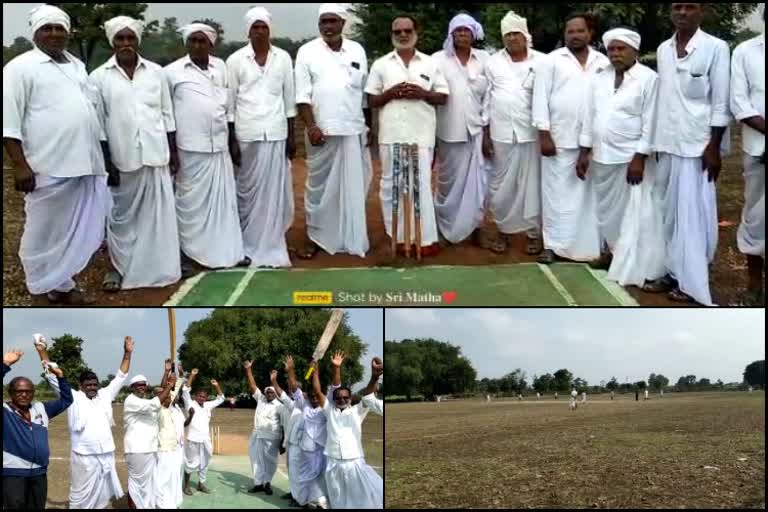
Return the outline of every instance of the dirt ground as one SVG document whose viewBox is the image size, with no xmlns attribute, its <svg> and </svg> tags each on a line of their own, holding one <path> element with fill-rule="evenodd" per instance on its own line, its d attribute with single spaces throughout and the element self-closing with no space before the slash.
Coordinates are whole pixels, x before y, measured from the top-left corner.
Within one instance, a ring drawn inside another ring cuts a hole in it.
<svg viewBox="0 0 768 512">
<path fill-rule="evenodd" d="M 719 188 L 721 229 L 719 250 L 712 272 L 712 288 L 715 302 L 722 305 L 733 305 L 739 302 L 746 287 L 746 263 L 736 247 L 736 235 L 743 205 L 743 179 L 739 154 L 727 159 Z M 3 178 L 3 302 L 8 306 L 48 305 L 45 297 L 31 297 L 26 290 L 23 271 L 17 254 L 24 223 L 24 210 L 23 195 L 14 191 L 12 173 L 5 167 Z M 380 167 L 376 161 L 375 173 L 367 203 L 368 230 L 372 249 L 365 259 L 343 255 L 331 256 L 321 252 L 314 260 L 308 262 L 291 255 L 295 268 L 336 268 L 388 266 L 392 264 L 388 238 L 385 233 L 379 198 Z M 114 295 L 100 292 L 100 284 L 109 266 L 106 251 L 102 250 L 94 258 L 93 263 L 76 279 L 97 305 L 118 306 L 140 306 L 163 305 L 178 289 L 181 284 L 161 289 L 129 291 Z M 515 238 L 513 247 L 508 254 L 500 256 L 467 243 L 445 249 L 438 256 L 425 259 L 425 265 L 487 265 L 531 262 L 536 260 L 524 254 L 525 236 Z M 306 178 L 306 164 L 302 158 L 294 162 L 293 175 L 296 212 L 294 224 L 288 235 L 290 249 L 299 249 L 303 246 L 305 228 L 304 199 L 304 186 Z M 636 289 L 629 291 L 642 306 L 675 306 L 664 297 L 646 294 Z M 490 218 L 485 227 L 488 236 L 493 236 L 494 228 Z M 405 266 L 415 264 L 401 259 L 395 264 Z M 740 148 L 739 141 L 735 139 L 733 148 Z"/>
<path fill-rule="evenodd" d="M 765 508 L 765 394 L 730 393 L 667 394 L 664 399 L 636 402 L 628 395 L 611 402 L 606 395 L 592 397 L 587 405 L 570 412 L 567 400 L 486 402 L 477 401 L 413 404 L 392 404 L 387 406 L 385 508 L 643 508 L 719 509 L 724 508 Z"/>
<path fill-rule="evenodd" d="M 51 420 L 49 435 L 49 443 L 51 451 L 51 460 L 48 470 L 48 508 L 68 509 L 68 502 L 70 479 L 70 449 L 69 434 L 65 415 Z M 253 410 L 240 409 L 232 410 L 220 408 L 213 411 L 211 426 L 220 426 L 222 451 L 220 455 L 247 455 L 248 437 L 253 427 Z M 378 469 L 379 473 L 383 472 L 383 418 L 370 413 L 363 426 L 363 444 L 367 462 Z M 116 447 L 117 469 L 124 492 L 127 488 L 127 469 L 124 459 L 122 406 L 114 405 L 114 418 L 116 425 L 113 432 Z M 113 504 L 113 508 L 127 508 L 127 502 L 125 498 Z M 281 456 L 280 463 L 285 464 L 285 456 Z"/>
</svg>

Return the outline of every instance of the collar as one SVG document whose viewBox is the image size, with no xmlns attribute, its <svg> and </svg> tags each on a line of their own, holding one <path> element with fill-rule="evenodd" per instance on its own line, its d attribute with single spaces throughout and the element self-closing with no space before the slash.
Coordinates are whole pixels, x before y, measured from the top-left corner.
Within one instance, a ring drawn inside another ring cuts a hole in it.
<svg viewBox="0 0 768 512">
<path fill-rule="evenodd" d="M 396 50 L 393 50 L 393 51 L 389 53 L 386 57 L 386 58 L 399 61 L 400 62 L 402 62 L 402 57 L 398 54 Z M 415 50 L 415 54 L 412 60 L 422 60 L 426 55 L 417 50 Z"/>
<path fill-rule="evenodd" d="M 701 28 L 699 28 L 694 35 L 686 45 L 686 52 L 690 55 L 698 46 L 701 40 L 705 34 Z M 671 39 L 669 44 L 675 49 L 677 44 L 677 37 L 678 33 L 676 31 Z"/>
<path fill-rule="evenodd" d="M 517 63 L 529 61 L 534 59 L 534 54 L 531 48 L 527 48 L 527 56 L 525 61 L 521 61 L 519 62 L 513 61 L 511 56 L 506 48 L 503 48 L 500 50 L 509 61 L 517 64 Z"/>
<path fill-rule="evenodd" d="M 329 45 L 326 42 L 322 37 L 318 37 L 319 44 L 325 49 L 333 53 L 337 53 L 335 51 L 331 49 Z M 339 53 L 345 53 L 347 50 L 347 39 L 343 37 L 342 38 L 342 44 Z"/>
<path fill-rule="evenodd" d="M 251 43 L 248 43 L 246 47 L 245 46 L 247 56 L 250 58 L 254 58 L 256 54 L 254 49 Z M 270 41 L 270 48 L 269 46 L 268 54 L 273 54 L 274 52 L 274 46 L 273 46 Z"/>
<path fill-rule="evenodd" d="M 52 57 L 47 54 L 41 50 L 36 46 L 32 49 L 35 54 L 36 60 L 40 63 L 55 62 Z M 73 61 L 73 55 L 69 53 L 66 49 L 63 54 L 71 64 Z"/>
<path fill-rule="evenodd" d="M 112 55 L 105 65 L 108 68 L 119 68 L 115 55 Z M 141 67 L 147 67 L 145 62 L 139 54 L 137 57 L 138 59 L 136 68 L 137 70 Z"/>
<path fill-rule="evenodd" d="M 588 46 L 588 58 L 586 64 L 587 69 L 593 62 L 597 59 L 599 54 L 592 46 Z M 568 47 L 564 47 L 559 50 L 561 55 L 565 57 L 570 57 L 578 62 L 574 54 L 573 54 Z"/>
<path fill-rule="evenodd" d="M 186 56 L 182 58 L 182 63 L 184 67 L 188 66 L 192 66 L 199 69 L 199 68 L 192 60 L 188 53 Z M 209 68 L 215 68 L 216 66 L 213 56 L 209 56 Z"/>
</svg>

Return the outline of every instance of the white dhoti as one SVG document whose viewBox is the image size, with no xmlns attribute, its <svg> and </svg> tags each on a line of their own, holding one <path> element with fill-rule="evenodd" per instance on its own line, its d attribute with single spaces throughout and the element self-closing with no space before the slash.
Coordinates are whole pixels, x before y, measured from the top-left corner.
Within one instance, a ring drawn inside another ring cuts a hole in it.
<svg viewBox="0 0 768 512">
<path fill-rule="evenodd" d="M 494 171 L 490 181 L 490 210 L 501 233 L 509 235 L 526 232 L 531 239 L 539 239 L 541 234 L 541 159 L 539 147 L 537 142 L 513 144 L 494 141 Z"/>
<path fill-rule="evenodd" d="M 364 258 L 369 248 L 369 242 L 367 230 L 366 201 L 372 176 L 372 164 L 369 148 L 366 148 L 366 135 L 327 137 L 324 146 L 316 147 L 307 142 L 307 155 L 308 175 L 305 193 L 305 206 L 309 239 L 330 254 L 345 253 Z"/>
<path fill-rule="evenodd" d="M 656 186 L 660 188 L 656 193 L 664 196 L 664 226 L 666 245 L 666 264 L 668 273 L 678 281 L 680 290 L 703 306 L 712 306 L 709 278 L 709 264 L 714 260 L 718 242 L 718 223 L 716 189 L 715 183 L 709 181 L 707 172 L 702 170 L 702 158 L 686 158 L 661 153 L 659 159 Z"/>
<path fill-rule="evenodd" d="M 750 256 L 756 256 L 765 258 L 765 166 L 759 162 L 761 158 L 745 155 L 744 161 L 745 191 L 745 205 L 741 224 L 738 231 L 738 246 L 741 253 Z"/>
<path fill-rule="evenodd" d="M 105 509 L 109 504 L 111 498 L 120 499 L 124 496 L 115 465 L 114 452 L 110 453 L 93 455 L 82 455 L 72 451 L 70 462 L 70 486 L 69 509 Z"/>
<path fill-rule="evenodd" d="M 556 157 L 542 158 L 542 191 L 544 248 L 555 252 L 559 256 L 568 260 L 587 262 L 600 258 L 601 248 L 594 194 L 589 173 L 585 181 L 580 180 L 575 172 L 580 151 L 576 149 L 564 149 L 558 148 Z"/>
<path fill-rule="evenodd" d="M 106 184 L 106 176 L 86 176 L 74 178 L 55 178 L 37 175 L 36 180 L 36 190 L 25 195 L 25 225 L 20 245 L 19 254 L 25 273 L 28 291 L 35 296 L 54 291 L 69 292 L 76 287 L 73 277 L 85 269 L 94 254 L 100 247 L 105 237 L 105 227 L 111 199 Z"/>
<path fill-rule="evenodd" d="M 254 431 L 249 440 L 249 456 L 252 466 L 254 478 L 254 485 L 258 486 L 266 484 L 271 482 L 277 470 L 278 459 L 279 455 L 280 440 L 265 439 L 257 438 Z"/>
<path fill-rule="evenodd" d="M 621 225 L 629 199 L 631 186 L 627 180 L 629 163 L 615 164 L 604 164 L 593 162 L 589 171 L 594 189 L 598 226 L 601 242 L 606 243 L 612 252 L 615 248 L 621 232 Z"/>
<path fill-rule="evenodd" d="M 318 446 L 316 451 L 303 451 L 299 445 L 291 445 L 289 451 L 289 477 L 291 494 L 298 503 L 303 506 L 309 503 L 315 503 L 327 495 L 325 480 L 326 457 L 323 452 L 325 448 Z"/>
<path fill-rule="evenodd" d="M 661 279 L 666 273 L 665 256 L 666 246 L 663 220 L 664 198 L 658 195 L 659 189 L 655 186 L 656 176 L 656 161 L 651 158 L 646 163 L 646 169 L 642 184 L 630 188 L 628 201 L 620 228 L 620 234 L 613 251 L 613 259 L 608 278 L 624 286 L 632 285 L 642 287 L 646 282 Z"/>
<path fill-rule="evenodd" d="M 252 267 L 292 267 L 286 241 L 286 235 L 293 222 L 294 216 L 294 204 L 291 163 L 286 154 L 286 140 L 273 142 L 261 142 L 241 143 L 242 165 L 237 177 L 237 199 L 246 255 L 252 260 Z"/>
<path fill-rule="evenodd" d="M 176 210 L 180 245 L 184 254 L 204 267 L 214 269 L 235 267 L 245 256 L 237 206 L 237 199 L 233 165 L 228 151 L 216 153 L 200 153 L 179 150 L 180 170 L 176 178 Z"/>
<path fill-rule="evenodd" d="M 474 231 L 483 225 L 488 191 L 489 176 L 491 172 L 491 163 L 484 158 L 482 151 L 483 133 L 471 138 L 469 142 L 458 143 L 438 142 L 438 163 L 439 167 L 437 196 L 435 202 L 437 221 L 440 232 L 446 240 L 454 244 L 461 243 L 472 235 Z"/>
<path fill-rule="evenodd" d="M 383 509 L 383 479 L 361 458 L 350 460 L 341 460 L 328 457 L 327 461 L 326 480 L 331 508 L 336 509 Z"/>
<path fill-rule="evenodd" d="M 177 509 L 181 507 L 183 500 L 183 481 L 181 472 L 181 468 L 184 462 L 184 453 L 181 447 L 173 451 L 162 451 L 158 452 L 158 459 L 155 476 L 155 492 L 157 509 Z"/>
<path fill-rule="evenodd" d="M 128 493 L 137 509 L 152 509 L 156 508 L 154 479 L 157 462 L 157 453 L 150 453 L 134 454 L 124 454 L 128 468 Z"/>
<path fill-rule="evenodd" d="M 124 290 L 148 287 L 164 287 L 178 282 L 181 278 L 180 249 L 173 186 L 168 166 L 155 168 L 147 167 L 135 172 L 120 173 L 120 186 L 112 189 L 114 204 L 110 216 L 107 235 L 110 257 L 113 265 L 122 277 L 122 286 Z"/>
<path fill-rule="evenodd" d="M 421 246 L 427 247 L 439 242 L 438 237 L 434 201 L 432 193 L 432 171 L 431 167 L 434 149 L 419 147 L 419 170 L 421 233 L 422 242 Z M 385 228 L 388 236 L 392 238 L 393 163 L 394 145 L 380 145 L 380 155 L 382 166 L 382 175 L 380 193 Z M 400 199 L 398 222 L 398 243 L 405 243 L 405 216 L 403 200 Z M 411 226 L 410 231 L 413 243 L 415 243 L 415 214 L 412 207 Z M 405 183 L 405 166 L 411 164 L 401 160 L 400 169 L 402 179 L 401 184 Z M 411 191 L 411 198 L 415 201 L 415 195 Z M 402 187 L 400 191 L 402 197 Z"/>
<path fill-rule="evenodd" d="M 185 473 L 190 474 L 195 472 L 199 472 L 199 483 L 205 483 L 207 478 L 207 472 L 213 453 L 211 441 L 207 440 L 204 442 L 195 442 L 187 440 L 184 449 L 184 459 Z"/>
</svg>

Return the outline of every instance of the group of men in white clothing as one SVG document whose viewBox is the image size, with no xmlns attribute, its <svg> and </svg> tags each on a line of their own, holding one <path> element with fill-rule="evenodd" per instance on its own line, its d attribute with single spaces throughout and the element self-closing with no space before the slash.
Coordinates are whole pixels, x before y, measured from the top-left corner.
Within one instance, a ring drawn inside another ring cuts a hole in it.
<svg viewBox="0 0 768 512">
<path fill-rule="evenodd" d="M 333 357 L 334 376 L 328 399 L 319 390 L 319 380 L 316 370 L 312 390 L 304 394 L 296 378 L 292 356 L 286 357 L 285 364 L 291 396 L 287 395 L 278 385 L 276 369 L 271 372 L 271 385 L 262 393 L 255 383 L 249 360 L 244 363 L 248 382 L 257 403 L 249 449 L 255 486 L 248 492 L 272 495 L 271 482 L 277 470 L 282 438 L 287 451 L 290 492 L 284 496 L 295 506 L 307 508 L 383 508 L 383 480 L 365 461 L 361 440 L 362 423 L 370 410 L 383 417 L 383 402 L 375 396 L 383 370 L 382 359 L 374 358 L 371 364 L 371 379 L 361 394 L 362 400 L 353 407 L 351 391 L 341 383 L 341 367 L 346 355 L 338 351 Z M 179 363 L 177 377 L 171 359 L 165 361 L 162 383 L 151 393 L 146 376 L 138 375 L 128 381 L 130 392 L 123 403 L 125 459 L 128 467 L 127 499 L 131 508 L 177 509 L 181 507 L 184 495 L 194 495 L 189 481 L 194 473 L 198 475 L 197 491 L 211 493 L 206 483 L 213 452 L 210 433 L 212 411 L 226 400 L 217 380 L 210 380 L 217 396 L 209 401 L 207 391 L 193 385 L 199 373 L 195 368 L 186 377 Z M 126 336 L 121 367 L 108 386 L 100 388 L 98 377 L 89 370 L 80 376 L 80 390 L 72 392 L 73 402 L 67 410 L 72 452 L 71 461 L 70 507 L 83 509 L 106 508 L 112 499 L 121 499 L 124 494 L 115 466 L 113 403 L 128 377 L 134 346 L 132 338 Z M 49 383 L 56 394 L 60 393 L 58 366 L 49 359 L 45 338 L 36 334 L 35 344 Z"/>
<path fill-rule="evenodd" d="M 308 177 L 305 192 L 307 238 L 298 255 L 309 260 L 320 250 L 364 257 L 370 249 L 365 205 L 372 177 L 370 145 L 377 138 L 382 165 L 381 202 L 386 231 L 407 253 L 414 241 L 405 239 L 419 221 L 424 256 L 436 254 L 442 246 L 469 240 L 500 254 L 507 252 L 512 235 L 525 233 L 528 253 L 545 265 L 568 259 L 609 271 L 609 279 L 683 302 L 713 305 L 708 274 L 718 243 L 716 188 L 732 118 L 742 123 L 747 198 L 737 244 L 749 260 L 749 301 L 759 301 L 763 295 L 765 102 L 764 34 L 741 45 L 730 60 L 728 44 L 700 30 L 706 4 L 670 4 L 676 34 L 658 47 L 658 73 L 640 63 L 641 35 L 621 26 L 603 34 L 607 56 L 594 49 L 595 32 L 590 15 L 576 14 L 565 19 L 564 46 L 547 55 L 535 51 L 527 20 L 510 11 L 500 23 L 505 48 L 492 55 L 476 47 L 486 34 L 482 25 L 466 13 L 452 18 L 443 49 L 431 56 L 417 51 L 419 24 L 412 15 L 396 16 L 391 25 L 392 50 L 369 68 L 365 49 L 343 36 L 348 8 L 330 2 L 319 7 L 319 37 L 300 48 L 294 67 L 288 54 L 271 44 L 272 18 L 266 8 L 252 7 L 244 18 L 249 44 L 224 62 L 212 56 L 217 30 L 196 22 L 182 29 L 189 54 L 164 69 L 140 57 L 142 22 L 121 16 L 104 24 L 115 55 L 88 77 L 82 64 L 65 50 L 70 30 L 69 16 L 54 6 L 37 7 L 29 16 L 36 48 L 11 62 L 4 71 L 4 144 L 17 170 L 17 188 L 27 193 L 27 221 L 20 252 L 31 294 L 47 294 L 52 302 L 81 303 L 84 298 L 73 280 L 106 238 L 113 269 L 105 278 L 105 290 L 166 286 L 181 279 L 186 258 L 208 269 L 240 266 L 289 267 L 291 262 L 285 236 L 293 221 L 291 160 L 295 154 L 294 120 L 298 114 L 306 127 Z M 402 145 L 417 145 L 419 204 L 412 211 L 396 205 Z M 480 231 L 489 212 L 499 231 L 495 240 L 485 240 Z M 438 183 L 432 195 L 433 160 Z M 394 234 L 393 209 L 399 213 Z"/>
</svg>

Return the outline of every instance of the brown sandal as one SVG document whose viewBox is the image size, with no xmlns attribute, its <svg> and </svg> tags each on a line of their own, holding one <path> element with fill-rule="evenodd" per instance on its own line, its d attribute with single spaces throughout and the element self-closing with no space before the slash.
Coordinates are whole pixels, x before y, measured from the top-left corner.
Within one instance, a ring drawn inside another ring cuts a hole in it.
<svg viewBox="0 0 768 512">
<path fill-rule="evenodd" d="M 298 254 L 299 258 L 303 260 L 313 260 L 319 251 L 319 247 L 314 242 L 308 241 L 304 246 L 304 247 Z"/>
<path fill-rule="evenodd" d="M 697 302 L 693 298 L 683 292 L 679 289 L 675 289 L 667 294 L 668 299 L 674 302 L 684 304 L 694 304 Z"/>
<path fill-rule="evenodd" d="M 541 239 L 530 239 L 529 237 L 527 245 L 526 250 L 527 255 L 532 256 L 536 256 L 542 253 L 544 249 L 543 244 Z"/>
</svg>

